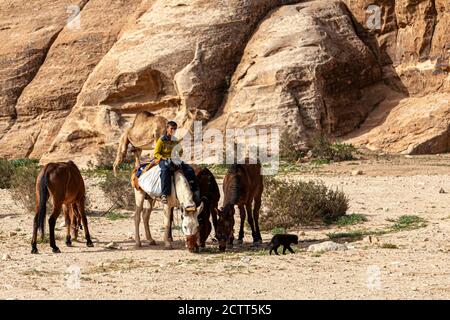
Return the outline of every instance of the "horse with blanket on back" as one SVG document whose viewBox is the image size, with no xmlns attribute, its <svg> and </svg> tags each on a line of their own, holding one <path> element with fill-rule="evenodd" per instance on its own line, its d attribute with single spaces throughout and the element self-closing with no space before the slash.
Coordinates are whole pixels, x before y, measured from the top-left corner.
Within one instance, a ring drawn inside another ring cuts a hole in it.
<svg viewBox="0 0 450 320">
<path fill-rule="evenodd" d="M 177 127 L 176 122 L 170 121 L 167 125 L 165 135 L 158 139 L 154 152 L 154 159 L 142 171 L 142 167 L 133 171 L 132 178 L 132 184 L 135 189 L 136 210 L 135 215 L 135 240 L 137 246 L 141 246 L 139 231 L 140 216 L 143 211 L 144 226 L 146 233 L 146 237 L 150 244 L 156 244 L 151 236 L 148 225 L 150 214 L 153 208 L 155 200 L 160 200 L 164 205 L 165 217 L 164 221 L 166 229 L 164 240 L 166 248 L 171 248 L 172 237 L 171 236 L 171 222 L 173 218 L 173 207 L 180 207 L 183 220 L 182 225 L 183 233 L 186 235 L 187 245 L 190 250 L 198 249 L 197 241 L 198 233 L 198 215 L 202 210 L 204 205 L 201 201 L 198 181 L 194 171 L 190 166 L 179 160 L 179 156 L 182 152 L 180 141 L 175 138 L 175 134 Z"/>
</svg>

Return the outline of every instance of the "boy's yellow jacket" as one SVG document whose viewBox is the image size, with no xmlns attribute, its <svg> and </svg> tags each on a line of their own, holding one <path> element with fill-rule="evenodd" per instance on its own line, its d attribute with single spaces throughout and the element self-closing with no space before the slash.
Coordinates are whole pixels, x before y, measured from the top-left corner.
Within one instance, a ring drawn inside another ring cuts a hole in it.
<svg viewBox="0 0 450 320">
<path fill-rule="evenodd" d="M 170 139 L 167 135 L 164 135 L 157 140 L 156 146 L 154 150 L 154 158 L 158 160 L 172 158 L 172 152 L 176 145 L 180 143 L 182 141 L 180 140 L 176 140 L 174 141 Z M 183 153 L 183 151 L 181 147 L 180 146 L 179 156 L 181 157 Z"/>
</svg>

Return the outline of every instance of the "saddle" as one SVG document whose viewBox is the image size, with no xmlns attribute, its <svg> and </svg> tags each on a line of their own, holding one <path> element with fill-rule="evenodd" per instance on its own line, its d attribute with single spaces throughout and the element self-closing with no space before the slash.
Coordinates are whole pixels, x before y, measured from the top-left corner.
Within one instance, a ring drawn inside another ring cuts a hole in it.
<svg viewBox="0 0 450 320">
<path fill-rule="evenodd" d="M 153 158 L 150 162 L 142 164 L 137 168 L 136 168 L 132 171 L 131 180 L 131 184 L 136 190 L 140 191 L 141 189 L 139 186 L 138 180 L 141 175 L 149 170 L 155 166 L 159 164 L 159 160 Z"/>
</svg>

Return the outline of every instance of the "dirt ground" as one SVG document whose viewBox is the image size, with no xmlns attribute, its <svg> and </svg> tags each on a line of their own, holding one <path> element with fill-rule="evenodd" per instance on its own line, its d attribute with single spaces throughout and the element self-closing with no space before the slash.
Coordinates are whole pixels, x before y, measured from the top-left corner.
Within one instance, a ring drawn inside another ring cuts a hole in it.
<svg viewBox="0 0 450 320">
<path fill-rule="evenodd" d="M 128 218 L 112 220 L 97 213 L 89 216 L 90 229 L 96 247 L 88 249 L 83 242 L 76 242 L 72 248 L 65 247 L 63 239 L 58 241 L 62 254 L 53 254 L 48 244 L 39 244 L 40 255 L 30 255 L 32 216 L 17 206 L 7 190 L 0 191 L 0 299 L 424 299 L 450 299 L 450 154 L 437 156 L 395 157 L 384 156 L 317 167 L 302 165 L 299 172 L 286 175 L 289 179 L 321 179 L 329 186 L 342 189 L 350 198 L 350 213 L 364 214 L 369 220 L 361 224 L 343 227 L 304 228 L 290 231 L 299 234 L 301 242 L 295 249 L 296 253 L 270 257 L 267 251 L 251 247 L 251 236 L 247 229 L 244 244 L 224 254 L 218 253 L 214 243 L 208 240 L 207 249 L 197 254 L 185 250 L 181 231 L 174 230 L 175 246 L 174 250 L 164 250 L 162 240 L 162 214 L 160 206 L 151 217 L 151 229 L 158 246 L 145 246 L 141 249 L 134 249 L 132 212 L 127 212 Z M 386 234 L 374 237 L 372 244 L 365 239 L 348 243 L 349 250 L 314 254 L 305 250 L 312 243 L 328 240 L 327 233 L 366 229 L 383 229 L 393 224 L 386 219 L 394 219 L 403 215 L 417 215 L 427 220 L 427 226 L 419 229 Z M 98 178 L 88 178 L 89 195 L 95 212 L 102 212 L 110 207 L 97 186 Z M 120 248 L 113 250 L 105 247 L 113 240 Z M 265 244 L 271 239 L 270 233 L 263 233 Z M 363 175 L 352 175 L 353 170 L 363 170 Z M 60 228 L 56 233 L 63 238 L 65 232 Z M 396 245 L 397 249 L 388 249 L 388 245 Z"/>
</svg>

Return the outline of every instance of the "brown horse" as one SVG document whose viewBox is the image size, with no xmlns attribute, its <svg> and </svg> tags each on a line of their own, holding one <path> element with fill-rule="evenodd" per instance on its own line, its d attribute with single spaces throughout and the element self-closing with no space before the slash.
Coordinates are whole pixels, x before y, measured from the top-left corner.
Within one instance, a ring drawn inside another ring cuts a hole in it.
<svg viewBox="0 0 450 320">
<path fill-rule="evenodd" d="M 198 179 L 201 199 L 205 205 L 202 211 L 198 216 L 199 230 L 199 243 L 200 247 L 204 248 L 206 240 L 210 234 L 212 229 L 210 217 L 212 217 L 213 224 L 215 232 L 217 233 L 217 223 L 218 207 L 218 203 L 220 199 L 220 191 L 215 178 L 209 169 L 196 166 L 193 166 L 196 175 Z"/>
<path fill-rule="evenodd" d="M 229 169 L 224 179 L 223 185 L 224 197 L 223 210 L 219 210 L 219 215 L 217 231 L 217 239 L 219 242 L 219 247 L 220 251 L 225 251 L 227 243 L 233 246 L 234 236 L 234 215 L 235 211 L 234 206 L 237 205 L 240 213 L 240 227 L 238 243 L 242 243 L 244 235 L 244 225 L 246 213 L 247 213 L 248 221 L 252 231 L 253 243 L 262 243 L 262 240 L 259 228 L 259 212 L 261 204 L 261 200 L 263 189 L 263 181 L 261 173 L 261 164 L 247 164 L 233 164 Z M 252 210 L 252 203 L 255 204 Z"/>
<path fill-rule="evenodd" d="M 32 249 L 31 253 L 38 253 L 37 246 L 37 235 L 38 227 L 41 231 L 42 238 L 44 238 L 44 229 L 46 213 L 46 204 L 50 195 L 53 201 L 53 211 L 48 221 L 49 222 L 50 244 L 54 253 L 59 253 L 60 251 L 55 242 L 55 236 L 54 232 L 56 221 L 60 214 L 63 205 L 67 206 L 66 210 L 73 210 L 73 216 L 81 219 L 88 247 L 93 247 L 89 232 L 87 219 L 85 213 L 85 187 L 83 179 L 79 170 L 73 162 L 71 161 L 65 163 L 50 163 L 40 170 L 36 183 L 36 213 L 33 224 Z M 67 247 L 71 245 L 70 227 L 71 226 L 70 220 L 66 225 L 67 229 L 66 243 Z M 65 211 L 66 223 L 69 215 Z"/>
<path fill-rule="evenodd" d="M 69 230 L 71 230 L 73 235 L 71 240 L 75 240 L 75 242 L 78 238 L 78 235 L 79 229 L 82 229 L 82 221 L 81 217 L 78 213 L 78 212 L 74 207 L 74 205 L 62 205 L 62 210 L 64 214 L 65 220 L 65 225 L 67 228 L 67 233 L 69 236 L 71 235 Z"/>
</svg>

